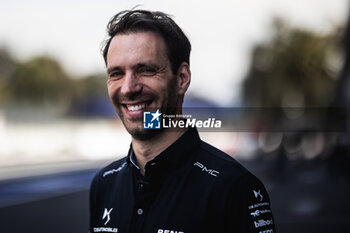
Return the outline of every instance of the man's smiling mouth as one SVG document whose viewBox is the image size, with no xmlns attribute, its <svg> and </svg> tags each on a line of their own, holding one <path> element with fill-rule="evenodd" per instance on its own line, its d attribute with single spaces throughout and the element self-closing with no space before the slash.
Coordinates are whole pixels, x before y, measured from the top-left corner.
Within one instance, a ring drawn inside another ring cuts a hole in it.
<svg viewBox="0 0 350 233">
<path fill-rule="evenodd" d="M 146 101 L 135 103 L 122 104 L 127 110 L 132 112 L 135 111 L 139 111 L 144 109 L 152 103 L 152 100 L 148 100 L 150 101 Z"/>
<path fill-rule="evenodd" d="M 146 105 L 144 104 L 140 104 L 136 105 L 126 105 L 127 109 L 130 111 L 136 111 L 144 109 Z"/>
</svg>

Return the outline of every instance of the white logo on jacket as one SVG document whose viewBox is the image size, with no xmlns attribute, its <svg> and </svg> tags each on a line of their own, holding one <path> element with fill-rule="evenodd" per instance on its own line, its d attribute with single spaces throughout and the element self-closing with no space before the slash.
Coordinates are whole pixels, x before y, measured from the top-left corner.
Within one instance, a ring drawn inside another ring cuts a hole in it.
<svg viewBox="0 0 350 233">
<path fill-rule="evenodd" d="M 107 171 L 103 173 L 103 177 L 105 177 L 105 176 L 120 172 L 126 165 L 128 163 L 124 162 L 121 166 L 116 169 L 112 169 Z"/>
<path fill-rule="evenodd" d="M 158 229 L 157 233 L 185 233 L 182 231 L 170 230 L 162 229 Z"/>
<path fill-rule="evenodd" d="M 205 172 L 208 173 L 208 174 L 216 177 L 219 173 L 220 172 L 212 169 L 209 169 L 205 166 L 199 162 L 195 162 L 197 163 L 193 163 L 195 164 L 193 165 L 198 167 L 203 171 L 201 172 Z"/>
<path fill-rule="evenodd" d="M 104 210 L 104 214 L 103 215 L 102 220 L 106 218 L 107 218 L 106 222 L 103 224 L 106 225 L 110 220 L 110 214 L 113 209 L 112 207 L 109 211 L 106 207 Z"/>
<path fill-rule="evenodd" d="M 260 197 L 260 201 L 264 200 L 263 199 L 263 197 L 260 193 L 260 190 L 257 191 L 253 190 L 253 191 L 255 198 L 256 198 Z"/>
</svg>

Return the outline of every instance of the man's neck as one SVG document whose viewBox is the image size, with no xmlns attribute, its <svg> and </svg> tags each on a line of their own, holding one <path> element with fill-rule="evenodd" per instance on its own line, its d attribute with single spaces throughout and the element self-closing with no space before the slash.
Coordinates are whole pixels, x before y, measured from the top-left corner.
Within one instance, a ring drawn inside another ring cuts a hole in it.
<svg viewBox="0 0 350 233">
<path fill-rule="evenodd" d="M 182 130 L 172 131 L 164 131 L 150 140 L 140 140 L 133 138 L 132 139 L 132 145 L 137 161 L 138 164 L 141 169 L 141 173 L 144 174 L 145 172 L 145 164 L 149 161 L 151 160 L 158 155 L 172 144 L 185 133 L 186 129 Z"/>
</svg>

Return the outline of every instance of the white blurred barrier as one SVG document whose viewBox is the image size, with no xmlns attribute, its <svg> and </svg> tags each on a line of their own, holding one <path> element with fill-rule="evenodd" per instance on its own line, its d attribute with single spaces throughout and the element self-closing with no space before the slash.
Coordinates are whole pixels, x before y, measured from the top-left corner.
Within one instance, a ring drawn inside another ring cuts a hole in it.
<svg viewBox="0 0 350 233">
<path fill-rule="evenodd" d="M 131 142 L 131 138 L 119 120 L 98 119 L 86 120 L 79 119 L 69 120 L 53 120 L 49 122 L 39 123 L 31 123 L 25 122 L 14 123 L 6 121 L 5 116 L 0 114 L 0 167 L 16 165 L 32 165 L 44 163 L 59 162 L 78 160 L 105 160 L 121 158 L 127 154 Z M 218 132 L 200 133 L 202 139 L 207 142 L 236 157 L 241 156 L 247 158 L 254 154 L 256 147 L 248 133 Z"/>
<path fill-rule="evenodd" d="M 91 160 L 97 160 L 114 158 L 126 155 L 130 144 L 130 137 L 126 132 L 120 122 L 108 120 L 65 120 L 49 123 L 40 124 L 36 123 L 8 123 L 0 113 L 0 166 L 43 163 L 61 161 L 82 159 Z"/>
</svg>

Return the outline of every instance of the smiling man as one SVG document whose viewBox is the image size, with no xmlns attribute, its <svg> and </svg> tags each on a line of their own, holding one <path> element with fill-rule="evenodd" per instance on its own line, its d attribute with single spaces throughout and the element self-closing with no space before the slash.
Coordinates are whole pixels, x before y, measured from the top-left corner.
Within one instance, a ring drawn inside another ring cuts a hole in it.
<svg viewBox="0 0 350 233">
<path fill-rule="evenodd" d="M 110 98 L 127 131 L 132 135 L 132 139 L 133 149 L 140 165 L 142 173 L 146 161 L 153 158 L 171 144 L 182 135 L 183 131 L 171 132 L 143 129 L 143 111 L 159 109 L 163 113 L 169 113 L 178 110 L 174 113 L 180 114 L 182 104 L 184 95 L 190 82 L 190 73 L 188 61 L 184 61 L 176 68 L 176 72 L 173 72 L 167 53 L 167 48 L 163 39 L 159 32 L 145 31 L 141 27 L 140 31 L 119 33 L 115 35 L 109 43 L 106 55 L 106 60 L 108 79 L 108 90 Z"/>
<path fill-rule="evenodd" d="M 191 80 L 189 61 L 191 46 L 188 39 L 176 23 L 167 15 L 161 12 L 154 12 L 138 10 L 120 12 L 112 18 L 107 27 L 109 36 L 103 48 L 103 54 L 107 68 L 109 96 L 126 129 L 132 137 L 129 153 L 126 157 L 107 166 L 96 175 L 91 185 L 90 198 L 90 232 L 156 233 L 206 233 L 241 232 L 274 233 L 275 229 L 268 195 L 262 183 L 255 177 L 228 155 L 200 140 L 196 128 L 164 129 L 145 129 L 143 125 L 143 115 L 145 111 L 156 111 L 152 118 L 157 118 L 159 114 L 178 115 L 182 113 L 183 99 Z"/>
</svg>

